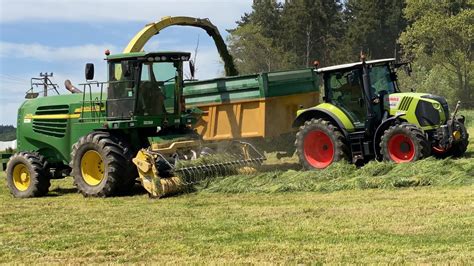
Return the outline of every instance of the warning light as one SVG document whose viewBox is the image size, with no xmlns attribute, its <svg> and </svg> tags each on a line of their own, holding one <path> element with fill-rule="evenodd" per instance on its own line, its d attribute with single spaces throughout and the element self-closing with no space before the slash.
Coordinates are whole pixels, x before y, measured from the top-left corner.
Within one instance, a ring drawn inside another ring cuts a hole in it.
<svg viewBox="0 0 474 266">
<path fill-rule="evenodd" d="M 108 56 L 110 55 L 110 50 L 108 49 L 105 50 L 105 55 Z"/>
</svg>

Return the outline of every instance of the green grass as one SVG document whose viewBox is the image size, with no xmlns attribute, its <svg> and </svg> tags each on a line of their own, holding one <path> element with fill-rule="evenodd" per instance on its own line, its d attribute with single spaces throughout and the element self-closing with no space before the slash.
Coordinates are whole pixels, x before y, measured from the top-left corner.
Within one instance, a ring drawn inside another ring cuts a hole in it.
<svg viewBox="0 0 474 266">
<path fill-rule="evenodd" d="M 474 212 L 472 204 L 473 186 L 417 188 L 397 190 L 353 190 L 330 193 L 305 193 L 301 192 L 268 194 L 247 193 L 241 194 L 230 194 L 201 192 L 153 201 L 143 194 L 127 197 L 103 199 L 85 198 L 73 192 L 70 179 L 60 181 L 55 181 L 49 197 L 21 200 L 11 198 L 3 184 L 0 188 L 0 263 L 110 263 L 131 263 L 138 262 L 161 263 L 264 263 L 307 263 L 314 262 L 341 263 L 393 263 L 410 262 L 419 263 L 448 262 L 467 263 L 474 259 L 474 248 L 472 241 L 474 222 Z"/>
<path fill-rule="evenodd" d="M 225 177 L 199 186 L 194 193 L 152 201 L 141 189 L 132 196 L 102 199 L 81 197 L 73 188 L 71 178 L 53 181 L 48 197 L 29 199 L 15 199 L 11 197 L 5 183 L 4 173 L 0 173 L 0 263 L 58 263 L 195 263 L 199 264 L 220 263 L 415 263 L 469 263 L 474 260 L 474 247 L 472 240 L 474 233 L 474 141 L 471 136 L 471 144 L 465 158 L 440 160 L 429 159 L 411 164 L 398 165 L 373 162 L 359 169 L 347 164 L 338 164 L 325 171 L 315 172 L 300 172 L 294 158 L 287 159 L 278 165 L 272 157 L 263 172 L 253 176 L 246 175 Z M 474 128 L 470 128 L 470 134 L 474 137 Z"/>
</svg>

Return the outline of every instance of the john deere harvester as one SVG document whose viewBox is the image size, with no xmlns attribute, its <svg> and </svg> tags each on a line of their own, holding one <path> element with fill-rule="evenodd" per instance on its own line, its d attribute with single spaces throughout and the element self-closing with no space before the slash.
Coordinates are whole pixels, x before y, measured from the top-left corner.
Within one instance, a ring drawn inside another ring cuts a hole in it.
<svg viewBox="0 0 474 266">
<path fill-rule="evenodd" d="M 323 78 L 325 95 L 323 103 L 311 108 L 299 110 L 294 126 L 299 128 L 295 144 L 300 163 L 307 169 L 321 169 L 327 167 L 336 161 L 347 159 L 355 163 L 363 163 L 373 158 L 400 163 L 420 160 L 433 154 L 440 157 L 464 155 L 468 145 L 468 133 L 464 125 L 464 116 L 457 117 L 459 102 L 451 115 L 446 100 L 442 97 L 426 93 L 401 92 L 397 82 L 396 69 L 402 67 L 411 72 L 409 64 L 397 64 L 394 59 L 367 61 L 363 59 L 361 62 L 316 69 Z"/>
<path fill-rule="evenodd" d="M 152 53 L 139 52 L 113 55 L 107 55 L 108 67 L 108 82 L 93 82 L 94 70 L 92 63 L 86 66 L 86 80 L 90 81 L 83 85 L 82 91 L 72 87 L 70 83 L 66 85 L 73 94 L 52 96 L 37 98 L 38 94 L 28 94 L 27 99 L 19 109 L 17 137 L 19 152 L 10 158 L 7 168 L 8 186 L 15 197 L 32 197 L 47 194 L 51 179 L 72 175 L 79 192 L 86 196 L 110 196 L 125 192 L 133 187 L 137 176 L 149 194 L 156 197 L 181 191 L 187 186 L 215 174 L 221 175 L 230 168 L 261 163 L 264 158 L 250 144 L 233 141 L 214 145 L 208 142 L 205 148 L 200 138 L 192 128 L 202 112 L 185 109 L 183 94 L 183 62 L 189 60 L 190 54 L 183 52 L 158 52 Z M 225 154 L 224 159 L 212 159 L 219 153 Z M 181 162 L 196 160 L 201 164 L 185 164 Z"/>
</svg>

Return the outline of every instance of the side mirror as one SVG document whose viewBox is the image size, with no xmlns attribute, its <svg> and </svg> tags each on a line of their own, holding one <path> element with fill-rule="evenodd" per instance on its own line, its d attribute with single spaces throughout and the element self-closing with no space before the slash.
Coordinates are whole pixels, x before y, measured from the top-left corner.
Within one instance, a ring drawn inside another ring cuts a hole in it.
<svg viewBox="0 0 474 266">
<path fill-rule="evenodd" d="M 39 95 L 39 93 L 32 92 L 28 92 L 27 94 L 26 92 L 25 99 L 33 99 L 38 97 Z"/>
<path fill-rule="evenodd" d="M 195 71 L 195 66 L 193 61 L 191 59 L 189 62 L 189 67 L 191 76 L 191 80 L 192 78 L 194 81 Z"/>
<path fill-rule="evenodd" d="M 94 78 L 94 64 L 92 63 L 87 63 L 85 69 L 85 79 L 88 80 L 93 80 Z"/>
</svg>

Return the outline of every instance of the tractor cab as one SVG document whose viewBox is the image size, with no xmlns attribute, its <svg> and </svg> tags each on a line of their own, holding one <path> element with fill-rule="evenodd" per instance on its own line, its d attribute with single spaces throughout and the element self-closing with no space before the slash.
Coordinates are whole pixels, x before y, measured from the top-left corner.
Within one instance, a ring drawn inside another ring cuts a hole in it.
<svg viewBox="0 0 474 266">
<path fill-rule="evenodd" d="M 325 95 L 325 102 L 332 104 L 344 112 L 356 129 L 370 129 L 369 123 L 377 123 L 383 118 L 384 108 L 384 97 L 394 93 L 400 92 L 397 85 L 396 76 L 393 70 L 393 64 L 396 59 L 384 59 L 365 62 L 365 67 L 362 62 L 318 69 L 316 71 L 323 75 Z M 368 72 L 368 86 L 364 86 L 364 72 Z"/>
</svg>

